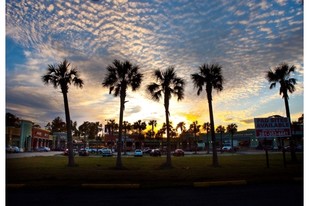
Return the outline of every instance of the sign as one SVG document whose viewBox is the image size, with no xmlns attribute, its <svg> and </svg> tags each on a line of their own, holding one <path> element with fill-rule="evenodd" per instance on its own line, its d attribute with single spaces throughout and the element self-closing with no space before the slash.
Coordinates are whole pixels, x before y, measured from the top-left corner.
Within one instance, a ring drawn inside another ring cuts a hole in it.
<svg viewBox="0 0 309 206">
<path fill-rule="evenodd" d="M 277 117 L 275 118 L 254 118 L 255 127 L 256 135 L 257 138 L 277 137 L 289 137 L 291 136 L 291 132 L 290 123 L 289 124 L 288 118 L 281 117 Z"/>
</svg>

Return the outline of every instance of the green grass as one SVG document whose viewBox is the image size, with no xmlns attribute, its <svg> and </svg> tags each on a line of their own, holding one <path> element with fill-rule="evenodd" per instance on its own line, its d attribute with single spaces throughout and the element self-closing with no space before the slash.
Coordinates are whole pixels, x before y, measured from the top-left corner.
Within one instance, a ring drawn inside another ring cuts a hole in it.
<svg viewBox="0 0 309 206">
<path fill-rule="evenodd" d="M 124 170 L 118 170 L 114 169 L 116 158 L 90 157 L 75 157 L 76 167 L 67 167 L 67 157 L 60 156 L 50 157 L 37 157 L 14 159 L 6 159 L 6 176 L 8 184 L 24 183 L 30 185 L 40 185 L 44 184 L 49 185 L 57 184 L 74 186 L 86 183 L 139 183 L 145 186 L 150 185 L 190 185 L 194 182 L 205 181 L 236 180 L 246 180 L 249 182 L 257 182 L 291 180 L 296 177 L 303 177 L 303 156 L 299 154 L 299 163 L 295 164 L 288 163 L 286 168 L 283 167 L 282 154 L 269 154 L 270 169 L 266 167 L 265 155 L 241 155 L 223 156 L 219 157 L 219 161 L 220 167 L 212 167 L 212 156 L 172 157 L 173 169 L 160 169 L 160 167 L 165 161 L 165 157 L 144 157 L 140 158 L 128 157 L 123 157 Z M 289 161 L 288 154 L 286 159 Z"/>
</svg>

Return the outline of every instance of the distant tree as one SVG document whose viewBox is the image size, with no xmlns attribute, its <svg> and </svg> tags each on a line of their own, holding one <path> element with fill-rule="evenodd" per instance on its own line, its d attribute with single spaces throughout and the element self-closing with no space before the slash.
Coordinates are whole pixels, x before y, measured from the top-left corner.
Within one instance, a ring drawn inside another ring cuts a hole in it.
<svg viewBox="0 0 309 206">
<path fill-rule="evenodd" d="M 59 116 L 57 117 L 53 120 L 52 120 L 51 124 L 49 121 L 48 124 L 44 127 L 49 130 L 53 133 L 54 132 L 66 132 L 67 128 L 66 130 L 66 124 Z"/>
<path fill-rule="evenodd" d="M 200 131 L 200 129 L 201 125 L 198 125 L 198 121 L 194 121 L 191 125 L 190 123 L 189 131 L 192 135 L 193 133 L 193 136 L 195 144 L 195 153 L 197 153 L 197 133 L 201 132 Z"/>
<path fill-rule="evenodd" d="M 15 115 L 10 113 L 6 113 L 6 126 L 19 127 L 20 127 L 20 119 L 16 116 Z"/>
<path fill-rule="evenodd" d="M 180 129 L 181 133 L 184 131 L 186 131 L 185 122 L 179 122 L 176 127 L 176 130 Z"/>
<path fill-rule="evenodd" d="M 214 89 L 218 91 L 218 92 L 223 90 L 223 77 L 221 71 L 221 66 L 216 64 L 208 65 L 209 64 L 204 64 L 199 67 L 199 72 L 197 73 L 192 74 L 191 77 L 193 81 L 194 87 L 197 88 L 197 95 L 199 95 L 203 90 L 204 85 L 206 87 L 205 88 L 207 96 L 209 111 L 211 130 L 212 147 L 213 151 L 213 166 L 219 166 L 218 158 L 216 148 L 216 141 L 215 137 L 214 120 L 213 114 L 212 99 L 212 90 Z"/>
<path fill-rule="evenodd" d="M 88 140 L 90 139 L 95 140 L 98 135 L 99 132 L 102 131 L 102 124 L 101 124 L 98 122 L 93 122 L 85 121 L 83 124 L 78 127 L 79 132 Z"/>
<path fill-rule="evenodd" d="M 154 135 L 154 129 L 157 125 L 157 121 L 155 120 L 151 120 L 148 122 L 148 126 L 149 125 L 152 127 L 151 132 L 150 138 L 152 138 Z"/>
<path fill-rule="evenodd" d="M 128 87 L 131 87 L 132 91 L 135 91 L 140 88 L 143 76 L 139 71 L 139 67 L 133 65 L 128 61 L 122 62 L 118 60 L 114 60 L 112 65 L 110 65 L 106 68 L 108 72 L 105 77 L 103 81 L 102 85 L 109 88 L 109 93 L 113 93 L 115 97 L 120 97 L 120 102 L 119 125 L 119 132 L 117 148 L 117 152 L 116 169 L 121 169 L 123 168 L 121 156 L 122 142 L 123 119 L 123 115 L 125 107 L 127 91 Z"/>
<path fill-rule="evenodd" d="M 273 70 L 270 69 L 267 73 L 266 78 L 270 84 L 270 89 L 271 89 L 275 88 L 277 83 L 281 84 L 280 85 L 279 91 L 279 95 L 281 95 L 284 100 L 286 112 L 286 116 L 288 119 L 291 126 L 291 121 L 289 105 L 288 99 L 289 99 L 288 93 L 292 94 L 295 90 L 296 81 L 298 81 L 294 78 L 291 78 L 290 75 L 295 72 L 296 67 L 294 65 L 290 66 L 286 63 L 282 63 Z M 296 157 L 294 141 L 290 137 L 291 155 L 292 162 L 297 162 L 297 157 Z"/>
<path fill-rule="evenodd" d="M 220 133 L 220 138 L 221 142 L 220 147 L 221 154 L 223 152 L 222 149 L 223 145 L 222 144 L 223 142 L 222 137 L 224 132 L 225 134 L 225 130 L 226 130 L 224 126 L 220 125 L 216 128 L 216 132 L 219 133 Z"/>
<path fill-rule="evenodd" d="M 206 133 L 206 144 L 207 154 L 209 154 L 209 137 L 208 139 L 209 135 L 210 132 L 211 128 L 211 127 L 209 122 L 205 122 L 207 123 L 204 123 L 202 127 L 203 129 Z"/>
<path fill-rule="evenodd" d="M 233 151 L 234 149 L 233 141 L 234 139 L 233 138 L 235 133 L 237 132 L 237 128 L 238 126 L 234 123 L 230 124 L 227 126 L 227 132 L 231 134 L 231 147 Z"/>
<path fill-rule="evenodd" d="M 105 125 L 105 132 L 108 133 L 108 134 L 113 136 L 115 131 L 117 131 L 119 127 L 119 126 L 116 122 L 115 124 L 115 120 L 113 119 L 109 119 L 111 120 L 106 120 L 107 122 Z"/>
<path fill-rule="evenodd" d="M 139 137 L 140 138 L 142 138 L 142 131 L 146 129 L 147 125 L 146 122 L 139 120 L 133 123 L 133 128 L 138 131 Z"/>
<path fill-rule="evenodd" d="M 147 90 L 151 95 L 153 100 L 158 101 L 161 99 L 161 98 L 163 94 L 165 113 L 166 120 L 165 122 L 167 126 L 168 124 L 167 128 L 169 128 L 169 114 L 170 116 L 169 109 L 169 102 L 172 96 L 174 95 L 176 96 L 178 101 L 182 100 L 184 97 L 184 89 L 185 83 L 184 79 L 177 77 L 174 67 L 170 67 L 165 70 L 166 71 L 155 70 L 153 74 L 156 80 L 157 81 L 147 86 Z M 171 155 L 170 134 L 167 130 L 167 155 L 166 162 L 164 166 L 168 168 L 172 168 Z"/>
<path fill-rule="evenodd" d="M 68 94 L 69 85 L 73 84 L 75 86 L 82 88 L 84 83 L 83 84 L 83 80 L 79 78 L 79 74 L 76 68 L 68 68 L 70 67 L 70 63 L 66 60 L 64 60 L 64 61 L 57 65 L 48 65 L 47 71 L 46 75 L 42 76 L 42 80 L 44 84 L 52 84 L 56 90 L 59 86 L 63 95 L 65 112 L 67 131 L 67 142 L 69 154 L 68 155 L 68 166 L 72 167 L 75 166 L 74 160 L 73 147 L 72 135 L 71 128 L 71 122 L 69 108 L 68 99 L 67 92 Z"/>
</svg>

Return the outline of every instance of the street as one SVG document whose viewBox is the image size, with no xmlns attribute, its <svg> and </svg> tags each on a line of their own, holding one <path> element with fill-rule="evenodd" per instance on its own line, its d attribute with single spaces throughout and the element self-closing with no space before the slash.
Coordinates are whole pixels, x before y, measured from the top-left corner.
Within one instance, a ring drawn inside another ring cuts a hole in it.
<svg viewBox="0 0 309 206">
<path fill-rule="evenodd" d="M 111 205 L 113 206 L 120 205 L 192 205 L 196 206 L 203 205 L 211 206 L 214 205 L 218 206 L 225 205 L 234 206 L 232 205 L 243 206 L 273 206 L 277 205 L 284 206 L 299 206 L 303 205 L 304 194 L 302 182 L 295 182 L 297 183 L 259 184 L 240 186 L 226 186 L 203 188 L 184 187 L 176 188 L 162 188 L 140 189 L 113 189 L 109 190 L 105 189 L 58 188 L 44 189 L 45 188 L 35 189 L 8 189 L 6 192 L 6 202 L 8 206 L 23 205 L 30 205 L 34 206 L 39 205 L 55 205 L 59 206 L 64 205 Z"/>
</svg>

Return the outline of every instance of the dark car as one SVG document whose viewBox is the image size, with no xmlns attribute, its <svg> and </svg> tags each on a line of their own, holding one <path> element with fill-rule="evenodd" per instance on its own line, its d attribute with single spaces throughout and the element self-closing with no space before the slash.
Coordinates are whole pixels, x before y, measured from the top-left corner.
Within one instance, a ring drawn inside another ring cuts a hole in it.
<svg viewBox="0 0 309 206">
<path fill-rule="evenodd" d="M 161 156 L 161 151 L 158 149 L 152 149 L 150 152 L 150 156 Z"/>
<path fill-rule="evenodd" d="M 80 151 L 79 149 L 79 156 L 89 156 L 89 152 L 85 149 L 81 149 Z"/>
<path fill-rule="evenodd" d="M 181 149 L 177 149 L 173 152 L 173 156 L 184 156 L 184 151 Z"/>
</svg>

